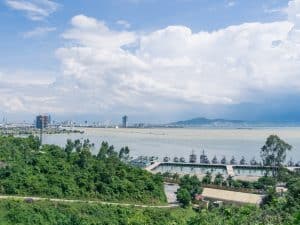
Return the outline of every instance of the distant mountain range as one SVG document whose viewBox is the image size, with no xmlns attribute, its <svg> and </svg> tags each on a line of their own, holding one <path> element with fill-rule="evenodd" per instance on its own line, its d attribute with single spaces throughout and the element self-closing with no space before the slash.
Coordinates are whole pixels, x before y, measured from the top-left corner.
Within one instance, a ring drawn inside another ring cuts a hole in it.
<svg viewBox="0 0 300 225">
<path fill-rule="evenodd" d="M 183 127 L 190 126 L 221 126 L 240 125 L 245 125 L 246 121 L 238 120 L 217 119 L 208 119 L 204 117 L 197 117 L 199 118 L 195 118 L 187 120 L 170 123 L 170 125 L 175 126 L 185 126 Z"/>
<path fill-rule="evenodd" d="M 175 122 L 167 124 L 167 126 L 174 127 L 232 127 L 241 128 L 262 127 L 298 127 L 300 126 L 300 122 L 284 122 L 273 121 L 275 122 L 269 121 L 251 121 L 235 120 L 216 118 L 218 119 L 210 119 L 203 117 L 199 117 L 191 119 L 180 121 Z"/>
</svg>

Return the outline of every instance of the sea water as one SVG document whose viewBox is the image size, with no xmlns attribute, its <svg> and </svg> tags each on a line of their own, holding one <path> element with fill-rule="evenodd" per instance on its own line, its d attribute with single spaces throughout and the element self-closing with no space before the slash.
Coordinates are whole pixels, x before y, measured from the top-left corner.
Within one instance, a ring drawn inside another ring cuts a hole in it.
<svg viewBox="0 0 300 225">
<path fill-rule="evenodd" d="M 224 155 L 228 162 L 233 155 L 238 161 L 243 155 L 248 161 L 254 157 L 259 161 L 260 159 L 260 150 L 268 136 L 272 134 L 276 134 L 286 142 L 293 146 L 292 151 L 288 152 L 287 161 L 291 156 L 294 161 L 300 161 L 300 127 L 281 127 L 273 128 L 254 128 L 244 129 L 222 128 L 164 128 L 136 129 L 128 128 L 124 129 L 104 128 L 84 128 L 84 134 L 75 133 L 71 134 L 56 134 L 44 135 L 43 143 L 52 144 L 65 145 L 67 139 L 88 139 L 96 145 L 92 152 L 96 154 L 102 141 L 108 141 L 110 145 L 114 145 L 117 150 L 124 146 L 129 146 L 132 156 L 157 156 L 161 159 L 166 156 L 172 157 L 184 157 L 188 162 L 188 157 L 193 150 L 197 157 L 198 162 L 203 149 L 210 160 L 216 155 L 219 161 Z"/>
</svg>

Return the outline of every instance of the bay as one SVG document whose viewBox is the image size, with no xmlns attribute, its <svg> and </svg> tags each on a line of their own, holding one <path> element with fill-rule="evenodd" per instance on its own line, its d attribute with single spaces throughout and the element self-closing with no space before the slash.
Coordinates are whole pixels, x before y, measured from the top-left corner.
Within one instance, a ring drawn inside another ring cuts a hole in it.
<svg viewBox="0 0 300 225">
<path fill-rule="evenodd" d="M 47 144 L 57 144 L 61 146 L 65 145 L 67 139 L 88 139 L 96 145 L 92 152 L 96 154 L 102 141 L 107 141 L 117 149 L 127 145 L 130 148 L 132 156 L 157 156 L 161 158 L 167 156 L 172 157 L 185 157 L 187 160 L 189 155 L 193 151 L 199 156 L 204 149 L 210 160 L 215 154 L 219 160 L 224 156 L 230 159 L 233 155 L 239 160 L 243 155 L 248 161 L 254 157 L 259 160 L 259 155 L 260 149 L 263 145 L 267 137 L 272 134 L 277 134 L 284 140 L 293 146 L 292 151 L 288 153 L 287 160 L 292 157 L 294 161 L 300 161 L 300 127 L 267 127 L 261 128 L 244 129 L 222 128 L 165 128 L 135 129 L 129 128 L 125 129 L 103 128 L 84 128 L 84 134 L 75 133 L 71 134 L 45 134 L 43 141 Z"/>
</svg>

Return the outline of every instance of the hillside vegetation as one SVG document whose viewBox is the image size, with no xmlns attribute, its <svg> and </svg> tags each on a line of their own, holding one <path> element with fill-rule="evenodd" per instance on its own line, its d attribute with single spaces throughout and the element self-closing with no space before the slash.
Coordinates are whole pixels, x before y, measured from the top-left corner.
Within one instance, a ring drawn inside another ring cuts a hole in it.
<svg viewBox="0 0 300 225">
<path fill-rule="evenodd" d="M 47 197 L 85 199 L 98 199 L 108 201 L 128 202 L 137 203 L 160 204 L 166 202 L 166 198 L 163 189 L 163 184 L 161 176 L 157 175 L 153 175 L 146 171 L 128 165 L 122 162 L 122 159 L 128 158 L 129 148 L 122 148 L 120 152 L 116 152 L 113 147 L 104 141 L 97 155 L 92 155 L 90 150 L 94 146 L 86 139 L 82 144 L 78 139 L 74 142 L 68 140 L 65 149 L 55 145 L 44 145 L 40 147 L 38 139 L 31 136 L 27 138 L 18 138 L 10 136 L 8 137 L 0 137 L 0 155 L 1 165 L 0 174 L 0 194 L 29 196 L 28 195 Z"/>
</svg>

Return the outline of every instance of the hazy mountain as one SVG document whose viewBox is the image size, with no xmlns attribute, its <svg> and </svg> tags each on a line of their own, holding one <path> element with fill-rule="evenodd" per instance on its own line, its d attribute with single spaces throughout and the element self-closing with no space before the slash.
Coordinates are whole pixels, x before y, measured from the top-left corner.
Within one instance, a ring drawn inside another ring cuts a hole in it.
<svg viewBox="0 0 300 225">
<path fill-rule="evenodd" d="M 170 125 L 177 126 L 224 126 L 239 125 L 243 125 L 247 122 L 240 120 L 235 120 L 219 119 L 210 119 L 202 117 L 197 117 L 199 118 L 195 118 L 187 120 L 179 121 L 171 123 Z"/>
</svg>

